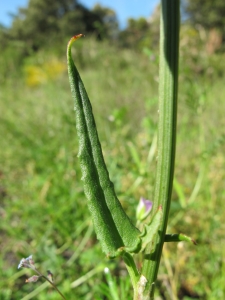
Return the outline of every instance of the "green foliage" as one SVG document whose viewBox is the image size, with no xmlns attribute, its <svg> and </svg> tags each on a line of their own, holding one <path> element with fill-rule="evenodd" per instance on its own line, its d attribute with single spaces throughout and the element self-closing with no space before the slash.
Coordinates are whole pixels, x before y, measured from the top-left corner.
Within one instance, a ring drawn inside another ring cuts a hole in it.
<svg viewBox="0 0 225 300">
<path fill-rule="evenodd" d="M 142 51 L 144 47 L 149 48 L 154 51 L 158 49 L 159 41 L 159 34 L 160 10 L 160 6 L 158 5 L 152 15 L 148 19 L 141 17 L 138 19 L 129 18 L 127 21 L 127 25 L 125 29 L 119 32 L 119 38 L 118 42 L 120 46 L 134 49 L 138 51 Z"/>
<path fill-rule="evenodd" d="M 96 4 L 93 8 L 93 10 L 92 10 L 95 14 L 99 16 L 103 23 L 97 22 L 94 23 L 95 27 L 98 31 L 98 33 L 100 36 L 100 37 L 105 39 L 105 38 L 114 40 L 117 38 L 119 29 L 118 26 L 118 22 L 116 14 L 112 9 L 104 7 L 98 4 Z"/>
<path fill-rule="evenodd" d="M 116 18 L 115 13 L 111 10 L 104 8 L 99 5 L 92 10 L 90 10 L 85 7 L 76 0 L 57 0 L 53 2 L 50 0 L 30 0 L 27 8 L 20 8 L 18 15 L 15 16 L 12 26 L 10 29 L 10 38 L 23 41 L 28 49 L 36 50 L 45 45 L 52 44 L 53 41 L 58 40 L 67 40 L 76 33 L 82 33 L 86 34 L 90 33 L 94 33 L 96 37 L 101 38 L 109 37 L 114 27 L 114 31 L 117 27 Z"/>
<path fill-rule="evenodd" d="M 208 45 L 210 54 L 215 50 L 219 49 L 224 51 L 224 45 L 225 35 L 224 31 L 225 25 L 225 21 L 224 17 L 225 13 L 225 2 L 222 0 L 216 0 L 212 2 L 211 0 L 207 0 L 203 1 L 199 0 L 184 0 L 184 9 L 188 15 L 190 22 L 196 27 L 200 26 L 206 30 L 208 34 Z M 223 44 L 223 47 L 220 45 Z"/>
<path fill-rule="evenodd" d="M 214 0 L 213 2 L 210 0 L 200 1 L 202 0 L 186 0 L 186 11 L 189 15 L 191 21 L 195 24 L 199 24 L 205 28 L 207 29 L 216 28 L 221 30 L 221 32 L 222 32 L 225 26 L 225 22 L 224 18 L 225 12 L 225 4 L 223 0 Z"/>
<path fill-rule="evenodd" d="M 125 47 L 134 47 L 135 43 L 137 43 L 139 44 L 146 34 L 149 33 L 149 26 L 147 20 L 143 18 L 140 18 L 136 20 L 134 19 L 128 19 L 128 23 L 127 28 L 120 32 L 119 39 L 120 43 Z"/>
<path fill-rule="evenodd" d="M 105 267 L 109 268 L 119 290 L 119 299 L 132 299 L 132 289 L 124 265 L 121 261 L 98 260 L 102 253 L 94 234 L 82 186 L 80 168 L 77 162 L 77 141 L 71 137 L 76 136 L 74 114 L 66 71 L 61 76 L 49 80 L 34 87 L 28 87 L 21 73 L 12 72 L 1 81 L 0 102 L 0 134 L 1 138 L 0 159 L 0 214 L 1 218 L 0 255 L 0 265 L 2 272 L 0 284 L 0 298 L 6 300 L 18 300 L 35 291 L 34 300 L 57 299 L 56 295 L 48 285 L 43 287 L 41 283 L 30 285 L 25 284 L 25 279 L 31 275 L 24 270 L 17 271 L 17 266 L 21 258 L 33 254 L 38 265 L 43 272 L 49 269 L 53 272 L 57 285 L 62 293 L 69 299 L 83 299 L 88 300 L 110 298 L 111 293 L 107 279 L 103 271 Z M 182 232 L 194 238 L 198 244 L 196 248 L 190 243 L 165 244 L 156 292 L 157 298 L 170 300 L 176 298 L 224 299 L 225 266 L 223 259 L 225 251 L 224 244 L 224 189 L 225 165 L 224 114 L 225 113 L 223 67 L 224 58 L 222 54 L 207 56 L 204 49 L 195 44 L 182 44 L 178 120 L 178 127 L 176 163 L 176 187 L 173 194 L 168 232 Z M 135 209 L 141 196 L 152 200 L 156 159 L 156 127 L 158 115 L 156 101 L 158 80 L 157 55 L 153 61 L 145 54 L 119 49 L 105 42 L 100 45 L 94 40 L 87 37 L 81 41 L 78 41 L 73 54 L 76 59 L 88 92 L 93 102 L 93 107 L 107 165 L 117 192 L 124 208 L 134 221 Z M 46 50 L 32 55 L 25 65 L 41 65 L 41 61 L 47 62 L 50 58 L 50 54 Z M 17 50 L 10 52 L 13 63 L 6 65 L 17 70 Z M 57 59 L 66 65 L 64 53 Z M 51 49 L 52 54 L 58 49 Z"/>
<path fill-rule="evenodd" d="M 162 222 L 162 208 L 160 207 L 151 221 L 150 224 L 146 225 L 142 234 L 142 251 L 144 251 L 146 246 L 150 243 L 154 244 L 153 243 L 154 240 L 159 231 L 160 226 Z M 151 252 L 154 252 L 155 248 L 155 246 L 151 245 Z"/>
<path fill-rule="evenodd" d="M 78 155 L 80 163 L 85 194 L 88 200 L 88 205 L 91 212 L 92 218 L 97 236 L 101 243 L 103 251 L 108 257 L 115 257 L 118 250 L 122 247 L 133 248 L 132 252 L 138 252 L 140 249 L 140 244 L 139 231 L 132 223 L 124 211 L 119 201 L 115 192 L 114 186 L 109 177 L 109 174 L 103 157 L 101 145 L 99 139 L 95 121 L 92 111 L 92 107 L 85 88 L 72 58 L 71 51 L 71 44 L 82 35 L 72 37 L 68 44 L 67 51 L 67 59 L 69 80 L 75 109 L 77 134 L 79 142 L 79 151 Z"/>
</svg>

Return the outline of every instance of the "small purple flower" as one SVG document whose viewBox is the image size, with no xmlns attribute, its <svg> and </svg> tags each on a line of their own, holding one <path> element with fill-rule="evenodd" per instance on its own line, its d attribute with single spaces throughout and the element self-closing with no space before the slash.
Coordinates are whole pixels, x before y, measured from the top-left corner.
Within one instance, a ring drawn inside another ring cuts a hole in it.
<svg viewBox="0 0 225 300">
<path fill-rule="evenodd" d="M 142 197 L 141 197 L 138 205 L 136 211 L 136 216 L 137 220 L 142 221 L 148 217 L 151 211 L 153 204 L 153 202 Z"/>
</svg>

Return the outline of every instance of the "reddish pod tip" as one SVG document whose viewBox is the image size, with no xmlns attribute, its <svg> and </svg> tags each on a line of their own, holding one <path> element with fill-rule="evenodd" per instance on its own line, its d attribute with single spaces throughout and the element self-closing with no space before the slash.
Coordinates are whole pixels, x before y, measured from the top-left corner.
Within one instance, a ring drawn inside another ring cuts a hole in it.
<svg viewBox="0 0 225 300">
<path fill-rule="evenodd" d="M 81 34 L 77 34 L 79 35 L 75 35 L 69 40 L 68 44 L 68 48 L 70 48 L 73 42 L 77 40 L 79 38 L 85 35 Z"/>
<path fill-rule="evenodd" d="M 75 35 L 71 38 L 74 40 L 75 40 L 85 35 L 81 34 L 77 34 L 79 35 Z"/>
</svg>

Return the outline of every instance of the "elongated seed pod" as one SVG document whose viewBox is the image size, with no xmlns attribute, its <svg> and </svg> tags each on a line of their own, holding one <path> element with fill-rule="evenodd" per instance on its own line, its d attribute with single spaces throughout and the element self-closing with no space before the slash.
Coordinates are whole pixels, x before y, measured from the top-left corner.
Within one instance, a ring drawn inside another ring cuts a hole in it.
<svg viewBox="0 0 225 300">
<path fill-rule="evenodd" d="M 93 114 L 91 104 L 84 86 L 79 74 L 74 64 L 71 54 L 71 44 L 83 34 L 72 37 L 68 44 L 67 51 L 68 72 L 72 95 L 75 105 L 76 125 L 79 143 L 79 151 L 78 155 L 82 173 L 82 179 L 84 183 L 84 191 L 88 200 L 88 204 L 92 217 L 97 237 L 100 241 L 104 253 L 111 257 L 117 256 L 117 250 L 122 247 L 132 248 L 131 252 L 138 252 L 141 246 L 140 244 L 139 231 L 132 223 L 124 211 L 116 195 L 113 184 L 110 180 L 107 168 L 105 164 Z"/>
</svg>

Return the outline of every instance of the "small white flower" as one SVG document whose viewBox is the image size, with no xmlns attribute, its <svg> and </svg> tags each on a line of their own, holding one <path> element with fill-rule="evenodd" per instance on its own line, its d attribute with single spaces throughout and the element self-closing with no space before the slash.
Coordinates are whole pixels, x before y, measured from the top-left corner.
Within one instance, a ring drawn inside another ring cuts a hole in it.
<svg viewBox="0 0 225 300">
<path fill-rule="evenodd" d="M 18 266 L 18 269 L 23 267 L 24 268 L 33 268 L 34 266 L 34 262 L 32 258 L 32 255 L 30 255 L 30 256 L 26 258 L 22 258 Z"/>
<path fill-rule="evenodd" d="M 24 260 L 28 261 L 32 260 L 32 255 L 31 255 Z"/>
<path fill-rule="evenodd" d="M 18 269 L 19 269 L 24 266 L 24 262 L 26 261 L 23 257 L 20 261 L 19 266 L 18 264 Z"/>
</svg>

